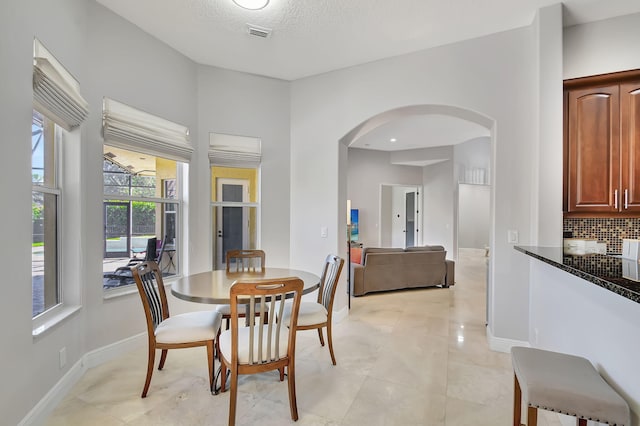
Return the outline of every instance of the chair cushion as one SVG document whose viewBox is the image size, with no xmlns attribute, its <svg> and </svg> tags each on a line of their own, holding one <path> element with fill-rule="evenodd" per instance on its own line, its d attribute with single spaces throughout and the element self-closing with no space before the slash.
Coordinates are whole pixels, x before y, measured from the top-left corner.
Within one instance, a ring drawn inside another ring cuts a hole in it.
<svg viewBox="0 0 640 426">
<path fill-rule="evenodd" d="M 308 326 L 327 322 L 328 313 L 326 308 L 321 304 L 314 302 L 301 302 L 300 305 L 297 326 Z M 283 322 L 288 325 L 291 314 L 292 304 L 287 303 L 284 310 L 283 317 Z"/>
<path fill-rule="evenodd" d="M 576 356 L 532 348 L 518 347 L 513 347 L 511 351 L 514 371 L 521 388 L 523 399 L 528 405 L 565 414 L 594 420 L 599 422 L 624 426 L 630 425 L 630 413 L 626 401 L 611 388 L 595 369 L 589 360 Z"/>
<path fill-rule="evenodd" d="M 249 337 L 250 327 L 238 327 L 238 360 L 240 364 L 249 364 Z M 227 330 L 222 332 L 219 338 L 219 342 L 220 350 L 225 359 L 231 360 L 232 347 L 231 340 L 231 330 Z M 280 333 L 278 355 L 278 359 L 286 358 L 288 346 L 289 333 L 287 327 L 282 327 Z M 258 349 L 258 340 L 259 326 L 254 326 L 254 362 L 259 362 Z M 267 353 L 266 337 L 268 332 L 268 325 L 264 325 L 263 328 L 264 337 L 262 350 L 263 358 L 266 359 Z M 272 332 L 272 344 L 275 348 L 275 330 L 276 324 Z M 273 348 L 270 356 L 276 356 Z"/>
<path fill-rule="evenodd" d="M 215 339 L 221 324 L 222 315 L 214 311 L 198 311 L 172 316 L 159 324 L 155 331 L 156 342 L 161 343 L 185 343 Z"/>
<path fill-rule="evenodd" d="M 215 305 L 215 311 L 221 313 L 225 317 L 230 317 L 231 313 L 230 305 L 227 304 L 223 305 Z M 238 312 L 239 316 L 245 316 L 246 305 L 238 305 Z M 260 310 L 260 304 L 256 303 L 254 308 L 258 313 Z M 268 312 L 268 305 L 265 305 L 265 311 Z"/>
</svg>

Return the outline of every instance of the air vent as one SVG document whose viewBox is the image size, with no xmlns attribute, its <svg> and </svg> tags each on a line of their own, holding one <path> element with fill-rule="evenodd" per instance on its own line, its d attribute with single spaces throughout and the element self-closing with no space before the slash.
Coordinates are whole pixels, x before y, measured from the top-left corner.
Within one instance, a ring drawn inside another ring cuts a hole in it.
<svg viewBox="0 0 640 426">
<path fill-rule="evenodd" d="M 247 24 L 247 30 L 249 34 L 249 35 L 263 38 L 267 38 L 271 35 L 272 31 L 272 29 L 261 27 L 251 24 Z"/>
</svg>

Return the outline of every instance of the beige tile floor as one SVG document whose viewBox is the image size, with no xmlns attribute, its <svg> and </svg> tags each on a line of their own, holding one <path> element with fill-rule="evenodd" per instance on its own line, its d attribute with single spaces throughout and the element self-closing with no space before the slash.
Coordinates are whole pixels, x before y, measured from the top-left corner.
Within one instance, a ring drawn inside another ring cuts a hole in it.
<svg viewBox="0 0 640 426">
<path fill-rule="evenodd" d="M 513 381 L 509 354 L 489 351 L 485 331 L 485 265 L 484 250 L 461 250 L 456 267 L 456 285 L 448 289 L 435 288 L 374 294 L 353 299 L 349 317 L 334 325 L 334 344 L 338 366 L 332 366 L 327 348 L 320 347 L 316 331 L 298 333 L 296 377 L 299 425 L 361 425 L 494 426 L 511 424 Z M 170 350 L 164 371 L 154 371 L 148 398 L 139 398 L 146 370 L 146 347 L 141 348 L 88 371 L 48 419 L 47 425 L 227 425 L 229 398 L 228 393 L 215 396 L 208 392 L 205 348 Z M 279 382 L 275 373 L 240 377 L 237 424 L 263 426 L 293 424 L 290 418 L 286 383 Z M 556 414 L 540 411 L 539 426 L 561 426 Z"/>
</svg>

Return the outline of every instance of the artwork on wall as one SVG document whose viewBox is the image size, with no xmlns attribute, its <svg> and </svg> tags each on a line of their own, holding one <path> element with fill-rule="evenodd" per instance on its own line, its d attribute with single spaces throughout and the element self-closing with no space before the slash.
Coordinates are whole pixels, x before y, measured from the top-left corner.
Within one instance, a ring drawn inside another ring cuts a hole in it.
<svg viewBox="0 0 640 426">
<path fill-rule="evenodd" d="M 350 212 L 350 218 L 351 228 L 350 237 L 350 241 L 358 241 L 359 237 L 359 213 L 358 209 L 351 209 Z"/>
</svg>

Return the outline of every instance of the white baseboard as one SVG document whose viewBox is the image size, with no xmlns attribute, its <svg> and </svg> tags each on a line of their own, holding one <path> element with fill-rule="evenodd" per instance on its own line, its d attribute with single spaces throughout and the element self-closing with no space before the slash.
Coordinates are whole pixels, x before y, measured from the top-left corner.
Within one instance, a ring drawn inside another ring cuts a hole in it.
<svg viewBox="0 0 640 426">
<path fill-rule="evenodd" d="M 144 332 L 89 352 L 84 355 L 86 370 L 102 364 L 124 354 L 130 351 L 138 348 L 146 343 L 147 333 Z"/>
<path fill-rule="evenodd" d="M 84 358 L 80 358 L 66 373 L 17 425 L 21 426 L 40 425 L 45 423 L 48 416 L 60 403 L 77 382 L 82 377 L 86 370 Z"/>
<path fill-rule="evenodd" d="M 18 424 L 18 426 L 28 426 L 45 424 L 48 417 L 62 401 L 73 387 L 82 377 L 87 370 L 124 354 L 139 346 L 145 342 L 146 332 L 145 332 L 89 352 L 79 359 L 67 372 L 49 391 Z"/>
<path fill-rule="evenodd" d="M 332 315 L 332 320 L 334 323 L 338 323 L 348 317 L 349 311 L 348 306 L 344 306 L 343 308 L 338 311 L 333 310 Z"/>
<path fill-rule="evenodd" d="M 489 347 L 491 350 L 499 352 L 509 353 L 512 347 L 519 346 L 530 347 L 529 341 L 522 341 L 510 339 L 501 338 L 494 336 L 490 327 L 486 327 L 486 333 L 488 341 Z"/>
</svg>

